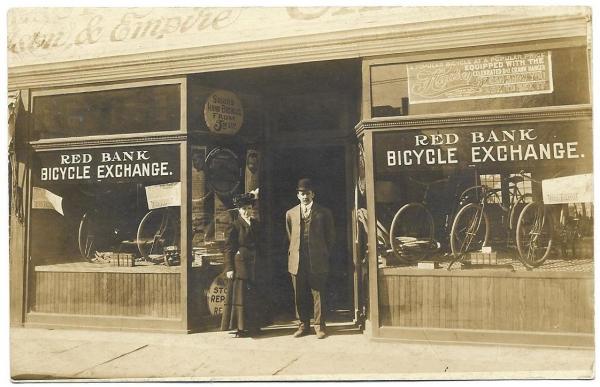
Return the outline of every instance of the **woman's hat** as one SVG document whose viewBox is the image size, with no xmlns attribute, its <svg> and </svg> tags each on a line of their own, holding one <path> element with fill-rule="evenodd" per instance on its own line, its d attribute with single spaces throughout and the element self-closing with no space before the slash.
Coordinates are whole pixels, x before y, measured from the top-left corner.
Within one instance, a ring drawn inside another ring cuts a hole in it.
<svg viewBox="0 0 600 387">
<path fill-rule="evenodd" d="M 256 196 L 251 192 L 247 192 L 249 193 L 240 194 L 233 197 L 233 203 L 236 208 L 240 208 L 247 205 L 253 205 L 256 200 Z"/>
</svg>

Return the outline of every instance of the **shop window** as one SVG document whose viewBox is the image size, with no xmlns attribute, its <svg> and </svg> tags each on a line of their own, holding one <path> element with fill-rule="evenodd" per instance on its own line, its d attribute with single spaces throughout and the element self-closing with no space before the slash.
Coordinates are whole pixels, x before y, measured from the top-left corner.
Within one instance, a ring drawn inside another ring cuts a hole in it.
<svg viewBox="0 0 600 387">
<path fill-rule="evenodd" d="M 489 203 L 494 204 L 498 204 L 502 203 L 502 197 L 500 193 L 502 188 L 501 179 L 501 174 L 484 174 L 480 176 L 481 184 L 487 186 L 489 189 L 498 191 L 498 194 L 491 195 L 489 199 Z"/>
<path fill-rule="evenodd" d="M 485 268 L 503 270 L 591 271 L 593 267 L 592 194 L 591 125 L 589 121 L 497 125 L 473 128 L 447 128 L 443 137 L 438 129 L 390 131 L 373 133 L 374 181 L 374 193 L 378 242 L 377 253 L 379 267 L 399 266 L 408 268 L 419 267 L 420 263 L 438 263 L 440 267 L 452 270 Z M 495 138 L 503 133 L 511 141 L 485 142 L 481 138 Z"/>
<path fill-rule="evenodd" d="M 442 59 L 420 62 L 375 65 L 370 68 L 371 74 L 372 117 L 398 116 L 466 111 L 472 111 L 583 104 L 590 104 L 589 78 L 586 71 L 573 71 L 574 68 L 587 68 L 587 50 L 583 47 L 543 50 L 483 56 Z"/>
<path fill-rule="evenodd" d="M 193 259 L 192 266 L 220 265 L 224 262 L 222 253 L 229 225 L 238 213 L 233 208 L 232 197 L 244 190 L 241 151 L 223 147 L 213 147 L 194 145 L 191 149 L 191 165 L 192 241 Z M 247 165 L 250 169 L 254 168 L 255 158 L 249 156 Z"/>
<path fill-rule="evenodd" d="M 143 133 L 180 130 L 181 103 L 180 84 L 169 84 L 152 86 L 72 93 L 34 96 L 33 103 L 33 123 L 32 140 L 98 135 Z"/>
<path fill-rule="evenodd" d="M 39 152 L 34 157 L 31 223 L 31 255 L 34 266 L 77 265 L 98 270 L 119 266 L 132 268 L 154 266 L 167 267 L 180 265 L 180 233 L 181 184 L 179 176 L 179 154 L 178 145 L 146 146 Z"/>
</svg>

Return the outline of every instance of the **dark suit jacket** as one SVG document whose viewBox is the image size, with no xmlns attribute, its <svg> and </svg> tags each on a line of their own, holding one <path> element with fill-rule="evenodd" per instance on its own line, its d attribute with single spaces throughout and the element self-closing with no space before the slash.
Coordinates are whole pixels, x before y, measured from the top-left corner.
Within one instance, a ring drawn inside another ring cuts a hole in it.
<svg viewBox="0 0 600 387">
<path fill-rule="evenodd" d="M 259 232 L 260 226 L 257 220 L 253 219 L 251 227 L 242 218 L 238 216 L 230 225 L 227 232 L 227 237 L 224 248 L 225 260 L 225 272 L 230 271 L 234 271 L 234 278 L 255 280 L 255 264 L 256 259 L 259 255 Z"/>
<path fill-rule="evenodd" d="M 335 242 L 335 233 L 333 217 L 330 210 L 313 202 L 311 213 L 311 221 L 309 231 L 309 244 L 308 248 L 310 264 L 310 273 L 329 273 L 329 258 Z M 287 211 L 286 216 L 286 225 L 289 242 L 288 259 L 288 271 L 295 276 L 298 272 L 299 260 L 299 254 L 301 235 L 301 207 L 300 204 Z"/>
</svg>

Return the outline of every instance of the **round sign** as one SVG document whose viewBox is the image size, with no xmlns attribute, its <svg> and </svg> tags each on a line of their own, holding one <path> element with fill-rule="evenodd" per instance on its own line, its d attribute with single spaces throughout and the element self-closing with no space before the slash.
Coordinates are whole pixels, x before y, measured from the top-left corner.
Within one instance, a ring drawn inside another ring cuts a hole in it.
<svg viewBox="0 0 600 387">
<path fill-rule="evenodd" d="M 207 156 L 205 164 L 207 183 L 216 193 L 223 195 L 228 195 L 232 193 L 237 189 L 241 182 L 242 172 L 241 164 L 235 153 L 229 149 L 217 147 L 212 150 Z"/>
<path fill-rule="evenodd" d="M 214 279 L 209 288 L 207 294 L 207 303 L 210 314 L 214 316 L 222 315 L 224 308 L 227 292 L 227 283 L 225 279 L 221 274 Z"/>
<path fill-rule="evenodd" d="M 238 132 L 242 125 L 244 116 L 242 104 L 239 98 L 232 92 L 225 90 L 217 90 L 208 96 L 204 106 L 204 116 L 206 124 L 209 130 L 214 133 L 232 135 Z"/>
</svg>

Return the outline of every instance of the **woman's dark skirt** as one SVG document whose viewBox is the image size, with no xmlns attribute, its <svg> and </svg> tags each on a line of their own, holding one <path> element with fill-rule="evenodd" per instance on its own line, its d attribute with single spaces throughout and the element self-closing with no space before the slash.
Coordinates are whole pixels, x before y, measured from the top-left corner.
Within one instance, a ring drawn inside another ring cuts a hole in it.
<svg viewBox="0 0 600 387">
<path fill-rule="evenodd" d="M 235 278 L 228 281 L 227 288 L 227 292 L 221 324 L 221 330 L 230 330 L 251 331 L 259 328 L 258 303 L 258 295 L 255 287 L 250 280 Z"/>
</svg>

